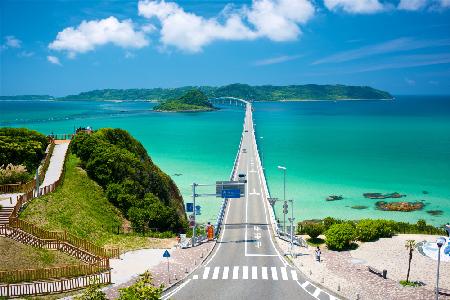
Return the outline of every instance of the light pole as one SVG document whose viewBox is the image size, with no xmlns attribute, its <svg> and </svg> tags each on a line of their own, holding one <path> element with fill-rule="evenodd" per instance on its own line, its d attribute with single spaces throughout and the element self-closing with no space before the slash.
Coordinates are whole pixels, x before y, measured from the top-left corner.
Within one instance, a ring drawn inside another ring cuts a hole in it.
<svg viewBox="0 0 450 300">
<path fill-rule="evenodd" d="M 283 170 L 284 177 L 283 182 L 284 182 L 283 187 L 284 185 L 284 191 L 283 195 L 284 195 L 283 199 L 286 204 L 286 167 L 282 166 L 278 166 L 279 171 L 280 170 Z M 286 230 L 286 226 L 285 213 L 284 216 L 283 227 L 283 231 L 285 234 Z"/>
<path fill-rule="evenodd" d="M 262 169 L 264 169 L 263 156 L 262 148 L 262 144 L 263 136 L 260 137 L 261 141 L 260 146 L 261 160 Z"/>
<path fill-rule="evenodd" d="M 293 206 L 294 200 L 292 199 L 288 201 L 291 203 L 291 218 L 289 218 L 289 220 L 291 224 L 291 233 L 290 231 L 291 237 L 291 256 L 293 256 L 293 235 L 294 231 L 293 226 L 295 218 L 294 219 L 293 210 Z"/>
<path fill-rule="evenodd" d="M 440 254 L 441 248 L 444 244 L 446 241 L 447 240 L 443 237 L 439 237 L 436 242 L 436 243 L 438 247 L 438 262 L 437 269 L 436 286 L 436 295 L 435 299 L 438 300 L 439 296 L 439 277 L 440 259 Z"/>
</svg>

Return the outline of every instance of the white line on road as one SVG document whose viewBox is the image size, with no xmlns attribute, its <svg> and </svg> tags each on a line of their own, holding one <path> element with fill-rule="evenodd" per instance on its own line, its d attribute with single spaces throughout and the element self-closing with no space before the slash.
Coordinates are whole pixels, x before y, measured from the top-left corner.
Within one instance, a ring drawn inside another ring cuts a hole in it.
<svg viewBox="0 0 450 300">
<path fill-rule="evenodd" d="M 220 267 L 215 267 L 213 273 L 212 279 L 215 280 L 213 279 L 218 279 L 218 278 Z"/>
<path fill-rule="evenodd" d="M 198 279 L 198 275 L 196 274 L 197 275 L 193 275 L 193 279 L 196 279 L 194 280 Z"/>
<path fill-rule="evenodd" d="M 252 279 L 258 279 L 258 277 L 257 266 L 252 266 Z"/>
<path fill-rule="evenodd" d="M 274 280 L 278 280 L 278 277 L 276 267 L 271 267 L 272 279 Z"/>
<path fill-rule="evenodd" d="M 243 279 L 248 279 L 248 266 L 243 266 Z"/>
<path fill-rule="evenodd" d="M 280 267 L 281 271 L 282 279 L 284 280 L 288 280 L 288 276 L 287 274 L 286 267 L 281 267 L 281 269 Z"/>
<path fill-rule="evenodd" d="M 203 275 L 203 279 L 207 279 L 209 274 L 210 268 L 211 267 L 205 267 Z"/>
<path fill-rule="evenodd" d="M 268 276 L 267 267 L 262 267 L 262 279 L 264 280 L 268 280 Z"/>
<path fill-rule="evenodd" d="M 175 294 L 186 285 L 192 280 L 190 279 L 187 280 L 187 281 L 182 284 L 177 288 L 170 293 L 169 293 L 161 298 L 161 300 L 165 300 L 168 299 Z"/>
<path fill-rule="evenodd" d="M 223 270 L 223 274 L 222 279 L 228 279 L 229 267 L 227 266 L 225 266 Z"/>
<path fill-rule="evenodd" d="M 312 296 L 316 298 L 318 297 L 321 291 L 321 289 L 317 288 L 316 289 L 313 294 Z"/>
<path fill-rule="evenodd" d="M 233 271 L 233 275 L 232 279 L 238 279 L 239 271 L 239 266 L 234 266 Z"/>
<path fill-rule="evenodd" d="M 305 281 L 302 285 L 301 283 L 301 286 L 304 290 L 306 287 L 307 286 L 311 283 L 309 281 Z"/>
<path fill-rule="evenodd" d="M 291 270 L 292 279 L 295 281 L 299 280 L 298 279 L 297 272 L 295 270 Z"/>
</svg>

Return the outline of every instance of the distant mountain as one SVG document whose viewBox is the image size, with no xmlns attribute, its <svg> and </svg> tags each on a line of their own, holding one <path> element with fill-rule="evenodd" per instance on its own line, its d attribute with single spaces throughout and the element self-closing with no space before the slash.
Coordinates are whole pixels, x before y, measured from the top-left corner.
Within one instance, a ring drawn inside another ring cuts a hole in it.
<svg viewBox="0 0 450 300">
<path fill-rule="evenodd" d="M 0 100 L 54 100 L 55 98 L 55 97 L 48 95 L 16 95 L 14 96 L 0 96 Z"/>
<path fill-rule="evenodd" d="M 158 111 L 174 112 L 199 111 L 209 111 L 214 110 L 213 106 L 208 100 L 208 98 L 205 93 L 204 93 L 198 89 L 192 89 L 182 96 L 176 99 L 172 99 L 166 100 L 161 102 L 152 109 Z"/>
<path fill-rule="evenodd" d="M 259 86 L 252 86 L 245 84 L 231 84 L 219 87 L 205 86 L 188 86 L 176 88 L 129 89 L 113 89 L 95 90 L 73 95 L 57 98 L 59 100 L 93 100 L 97 101 L 110 100 L 163 100 L 176 99 L 182 96 L 192 89 L 197 89 L 204 93 L 209 98 L 230 96 L 245 99 L 243 100 L 264 101 L 301 100 L 334 100 L 357 99 L 367 100 L 388 99 L 394 99 L 390 93 L 366 86 L 328 85 L 318 85 L 314 84 L 300 85 L 278 86 L 267 85 Z M 23 97 L 38 97 L 37 96 L 2 96 L 0 99 L 23 99 Z M 41 96 L 45 99 L 54 99 L 50 96 Z"/>
</svg>

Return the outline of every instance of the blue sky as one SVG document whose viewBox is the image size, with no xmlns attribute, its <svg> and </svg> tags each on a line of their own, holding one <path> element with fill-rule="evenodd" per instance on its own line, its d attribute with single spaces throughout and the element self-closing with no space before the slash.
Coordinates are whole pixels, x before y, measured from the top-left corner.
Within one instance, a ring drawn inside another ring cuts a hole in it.
<svg viewBox="0 0 450 300">
<path fill-rule="evenodd" d="M 0 5 L 1 41 L 0 95 L 29 94 L 48 94 L 57 96 L 104 88 L 132 88 L 175 87 L 187 85 L 221 85 L 238 82 L 258 85 L 263 84 L 285 85 L 306 83 L 368 85 L 397 94 L 450 94 L 450 0 L 274 0 L 230 1 L 223 0 L 167 1 L 39 1 L 1 0 Z"/>
</svg>

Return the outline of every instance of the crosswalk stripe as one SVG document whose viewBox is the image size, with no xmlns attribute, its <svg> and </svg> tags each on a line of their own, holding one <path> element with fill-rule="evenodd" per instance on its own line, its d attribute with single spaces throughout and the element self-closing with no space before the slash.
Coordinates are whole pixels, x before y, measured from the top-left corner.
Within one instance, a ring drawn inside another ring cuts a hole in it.
<svg viewBox="0 0 450 300">
<path fill-rule="evenodd" d="M 193 278 L 194 279 L 198 279 L 198 275 L 194 275 Z"/>
<path fill-rule="evenodd" d="M 238 279 L 239 266 L 234 266 L 233 271 L 233 279 Z"/>
<path fill-rule="evenodd" d="M 218 279 L 219 271 L 220 267 L 215 267 L 213 273 L 212 279 Z"/>
<path fill-rule="evenodd" d="M 284 280 L 288 280 L 287 271 L 286 272 L 286 267 L 281 267 L 281 271 L 282 279 Z"/>
<path fill-rule="evenodd" d="M 297 274 L 295 270 L 291 270 L 292 279 L 295 281 L 299 280 L 298 279 Z"/>
<path fill-rule="evenodd" d="M 248 279 L 248 266 L 243 266 L 243 279 Z"/>
<path fill-rule="evenodd" d="M 262 267 L 262 279 L 264 280 L 268 280 L 268 278 L 267 267 Z"/>
<path fill-rule="evenodd" d="M 211 267 L 205 267 L 205 269 L 203 275 L 203 279 L 207 279 L 209 274 L 210 268 Z"/>
<path fill-rule="evenodd" d="M 313 294 L 314 295 L 312 296 L 317 298 L 319 295 L 321 291 L 321 289 L 317 288 L 316 289 Z"/>
<path fill-rule="evenodd" d="M 302 284 L 301 285 L 302 288 L 306 288 L 306 286 L 308 286 L 310 284 L 309 281 L 306 281 Z"/>
<path fill-rule="evenodd" d="M 276 267 L 271 267 L 272 279 L 274 280 L 278 280 L 278 277 Z"/>
<path fill-rule="evenodd" d="M 229 267 L 227 266 L 225 266 L 223 272 L 222 280 L 223 279 L 228 279 Z"/>
<path fill-rule="evenodd" d="M 258 277 L 257 266 L 252 266 L 252 279 L 258 279 Z"/>
</svg>

